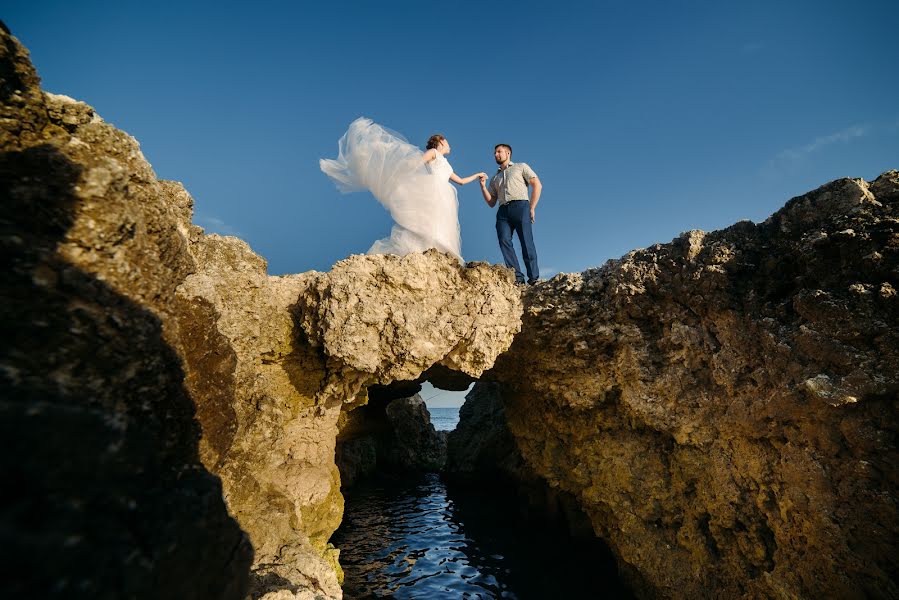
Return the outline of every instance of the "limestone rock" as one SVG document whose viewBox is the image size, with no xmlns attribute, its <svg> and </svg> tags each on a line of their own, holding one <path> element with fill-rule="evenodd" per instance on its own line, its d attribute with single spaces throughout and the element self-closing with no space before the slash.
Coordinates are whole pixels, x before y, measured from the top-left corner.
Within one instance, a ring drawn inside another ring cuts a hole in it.
<svg viewBox="0 0 899 600">
<path fill-rule="evenodd" d="M 899 172 L 892 171 L 871 182 L 841 179 L 793 200 L 763 224 L 740 223 L 717 233 L 692 232 L 580 274 L 562 275 L 525 291 L 525 306 L 508 270 L 476 263 L 463 266 L 441 253 L 349 257 L 326 273 L 268 277 L 264 260 L 239 239 L 206 234 L 191 223 L 192 199 L 179 183 L 159 181 L 133 138 L 105 123 L 88 105 L 42 91 L 26 51 L 0 26 L 0 176 L 4 211 L 0 223 L 5 278 L 0 289 L 0 323 L 6 343 L 0 350 L 0 428 L 9 448 L 0 461 L 8 498 L 0 522 L 12 573 L 2 584 L 6 596 L 229 598 L 340 598 L 338 553 L 327 541 L 341 519 L 340 475 L 334 463 L 336 437 L 375 385 L 411 389 L 432 375 L 462 387 L 478 376 L 498 383 L 510 432 L 526 466 L 585 511 L 596 534 L 608 541 L 638 592 L 655 597 L 897 597 L 897 463 Z"/>
<path fill-rule="evenodd" d="M 431 250 L 401 257 L 390 255 L 352 256 L 335 264 L 330 273 L 316 274 L 298 303 L 302 326 L 310 343 L 326 354 L 329 370 L 337 374 L 329 382 L 328 395 L 344 395 L 348 402 L 366 385 L 416 379 L 432 365 L 441 365 L 473 377 L 479 377 L 509 345 L 520 328 L 521 303 L 508 269 L 473 262 L 463 267 L 447 255 Z M 358 383 L 346 377 L 355 372 Z"/>
<path fill-rule="evenodd" d="M 189 247 L 198 267 L 177 289 L 180 329 L 184 339 L 188 386 L 198 403 L 198 416 L 203 432 L 200 449 L 204 464 L 221 477 L 228 506 L 250 538 L 256 553 L 251 591 L 254 598 L 269 592 L 288 589 L 291 593 L 307 589 L 327 597 L 340 597 L 336 551 L 327 542 L 343 515 L 339 475 L 333 460 L 339 405 L 329 408 L 316 403 L 316 393 L 324 376 L 323 362 L 296 336 L 292 307 L 308 283 L 306 276 L 269 277 L 266 273 L 266 263 L 238 238 L 208 235 L 198 237 Z"/>
<path fill-rule="evenodd" d="M 133 139 L 103 122 L 90 107 L 67 98 L 42 93 L 25 49 L 0 25 L 0 174 L 3 209 L 0 225 L 4 277 L 0 292 L 0 322 L 5 342 L 0 350 L 0 428 L 7 448 L 0 461 L 6 497 L 0 523 L 9 575 L 1 584 L 5 597 L 92 597 L 244 598 L 253 549 L 226 509 L 219 482 L 199 461 L 195 406 L 184 384 L 174 289 L 194 266 L 165 194 Z"/>
<path fill-rule="evenodd" d="M 339 469 L 342 489 L 352 487 L 358 481 L 375 473 L 378 468 L 378 449 L 381 444 L 379 438 L 371 434 L 360 435 L 342 441 L 337 438 L 335 462 Z"/>
<path fill-rule="evenodd" d="M 416 393 L 413 397 L 388 400 L 371 399 L 367 405 L 353 409 L 340 420 L 341 425 L 337 440 L 336 463 L 340 469 L 342 487 L 352 486 L 359 479 L 379 471 L 395 476 L 401 476 L 416 472 L 440 471 L 446 462 L 446 435 L 435 430 L 424 402 Z"/>
<path fill-rule="evenodd" d="M 3 582 L 8 595 L 70 595 L 73 589 L 97 597 L 243 598 L 248 587 L 256 597 L 274 588 L 339 599 L 337 553 L 326 541 L 339 523 L 342 505 L 333 453 L 338 411 L 314 405 L 324 366 L 297 338 L 291 308 L 304 284 L 302 277 L 269 278 L 264 263 L 240 240 L 207 235 L 191 224 L 192 200 L 180 184 L 158 180 L 134 139 L 103 122 L 89 106 L 66 97 L 42 93 L 24 49 L 4 30 L 0 46 L 3 69 L 0 172 L 4 186 L 4 216 L 0 238 L 12 265 L 3 287 L 3 328 L 11 342 L 1 354 L 5 438 L 19 451 L 4 455 L 4 479 L 16 483 L 17 495 L 1 525 L 10 552 L 20 558 L 16 576 Z M 254 575 L 248 582 L 253 549 L 256 545 Z"/>
<path fill-rule="evenodd" d="M 640 250 L 585 273 L 560 275 L 526 291 L 522 331 L 488 376 L 501 383 L 508 423 L 526 462 L 551 485 L 573 494 L 590 517 L 595 533 L 608 541 L 636 589 L 645 597 L 796 597 L 897 597 L 899 522 L 897 511 L 897 393 L 899 382 L 899 304 L 894 291 L 899 283 L 899 174 L 892 170 L 871 183 L 843 178 L 795 199 L 760 225 L 744 222 L 714 233 L 690 232 L 669 243 Z"/>
<path fill-rule="evenodd" d="M 407 257 L 352 257 L 330 272 L 268 277 L 265 261 L 239 239 L 206 234 L 191 222 L 193 200 L 179 183 L 158 180 L 134 139 L 103 122 L 91 107 L 68 97 L 44 93 L 26 52 L 5 28 L 0 28 L 0 164 L 4 207 L 0 235 L 8 276 L 2 285 L 2 326 L 7 344 L 0 355 L 2 431 L 14 450 L 3 455 L 3 475 L 16 492 L 0 522 L 18 576 L 3 582 L 8 595 L 66 595 L 76 588 L 95 597 L 241 598 L 245 595 L 340 598 L 338 552 L 327 541 L 341 520 L 340 476 L 333 459 L 341 409 L 364 403 L 368 386 L 404 378 L 408 386 L 428 369 L 444 367 L 470 378 L 489 368 L 520 328 L 521 300 L 504 269 L 472 264 L 465 268 L 435 252 Z"/>
</svg>

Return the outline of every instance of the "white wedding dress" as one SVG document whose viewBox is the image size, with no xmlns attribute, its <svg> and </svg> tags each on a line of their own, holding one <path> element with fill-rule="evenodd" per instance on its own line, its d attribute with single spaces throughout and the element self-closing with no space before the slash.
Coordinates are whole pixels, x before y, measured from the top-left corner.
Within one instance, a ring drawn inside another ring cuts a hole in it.
<svg viewBox="0 0 899 600">
<path fill-rule="evenodd" d="M 457 192 L 448 179 L 453 172 L 451 165 L 439 152 L 437 158 L 427 163 L 422 162 L 422 151 L 399 135 L 380 126 L 365 118 L 359 118 L 353 122 L 339 142 L 339 156 L 335 159 L 320 159 L 321 170 L 334 180 L 339 190 L 344 193 L 367 190 L 389 211 L 395 223 L 389 237 L 376 241 L 367 254 L 390 254 L 403 255 L 433 248 L 451 254 L 462 262 Z"/>
</svg>

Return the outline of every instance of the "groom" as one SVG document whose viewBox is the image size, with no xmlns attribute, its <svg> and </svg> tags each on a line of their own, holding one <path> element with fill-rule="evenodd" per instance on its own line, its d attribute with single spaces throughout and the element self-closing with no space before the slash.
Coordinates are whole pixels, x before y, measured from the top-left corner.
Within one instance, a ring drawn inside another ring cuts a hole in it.
<svg viewBox="0 0 899 600">
<path fill-rule="evenodd" d="M 504 144 L 495 145 L 494 157 L 499 168 L 488 184 L 486 174 L 480 177 L 482 195 L 488 205 L 492 208 L 499 202 L 496 220 L 496 231 L 500 247 L 506 266 L 515 270 L 516 283 L 523 284 L 525 279 L 521 271 L 512 243 L 512 232 L 516 233 L 519 239 L 527 273 L 527 284 L 533 284 L 539 279 L 539 272 L 531 225 L 535 222 L 535 211 L 543 187 L 536 174 L 526 163 L 515 163 L 511 161 L 512 151 L 511 146 Z M 533 189 L 528 199 L 528 185 Z"/>
</svg>

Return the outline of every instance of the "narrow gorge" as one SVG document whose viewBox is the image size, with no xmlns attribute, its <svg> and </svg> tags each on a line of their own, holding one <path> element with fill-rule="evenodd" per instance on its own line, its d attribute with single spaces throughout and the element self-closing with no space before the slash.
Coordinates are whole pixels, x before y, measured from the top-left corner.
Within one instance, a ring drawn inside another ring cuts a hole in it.
<svg viewBox="0 0 899 600">
<path fill-rule="evenodd" d="M 423 380 L 449 390 L 476 385 L 448 447 L 448 470 L 466 478 L 499 473 L 511 482 L 544 486 L 610 548 L 626 585 L 640 598 L 899 598 L 897 487 L 897 392 L 899 388 L 899 171 L 889 171 L 872 182 L 842 178 L 794 199 L 763 223 L 742 222 L 712 233 L 694 231 L 579 274 L 562 274 L 524 290 L 515 286 L 510 270 L 485 263 L 462 264 L 435 251 L 403 256 L 351 256 L 323 272 L 270 277 L 264 260 L 240 239 L 208 234 L 192 223 L 192 198 L 180 183 L 158 179 L 133 138 L 106 123 L 85 103 L 43 91 L 26 51 L 4 26 L 0 30 L 0 173 L 4 211 L 0 230 L 4 267 L 0 378 L 6 498 L 0 519 L 11 573 L 2 585 L 6 597 L 340 599 L 340 551 L 330 541 L 345 512 L 335 451 L 376 426 L 365 410 L 415 393 Z M 344 478 L 367 461 L 362 453 L 342 453 Z M 432 462 L 427 453 L 393 460 Z"/>
</svg>

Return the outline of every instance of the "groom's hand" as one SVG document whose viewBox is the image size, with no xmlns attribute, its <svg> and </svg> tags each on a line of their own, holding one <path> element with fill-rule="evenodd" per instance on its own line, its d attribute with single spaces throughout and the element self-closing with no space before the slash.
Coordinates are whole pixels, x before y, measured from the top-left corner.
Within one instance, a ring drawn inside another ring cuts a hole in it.
<svg viewBox="0 0 899 600">
<path fill-rule="evenodd" d="M 532 224 L 535 223 L 535 210 L 536 209 L 532 208 L 530 210 L 530 220 Z"/>
</svg>

